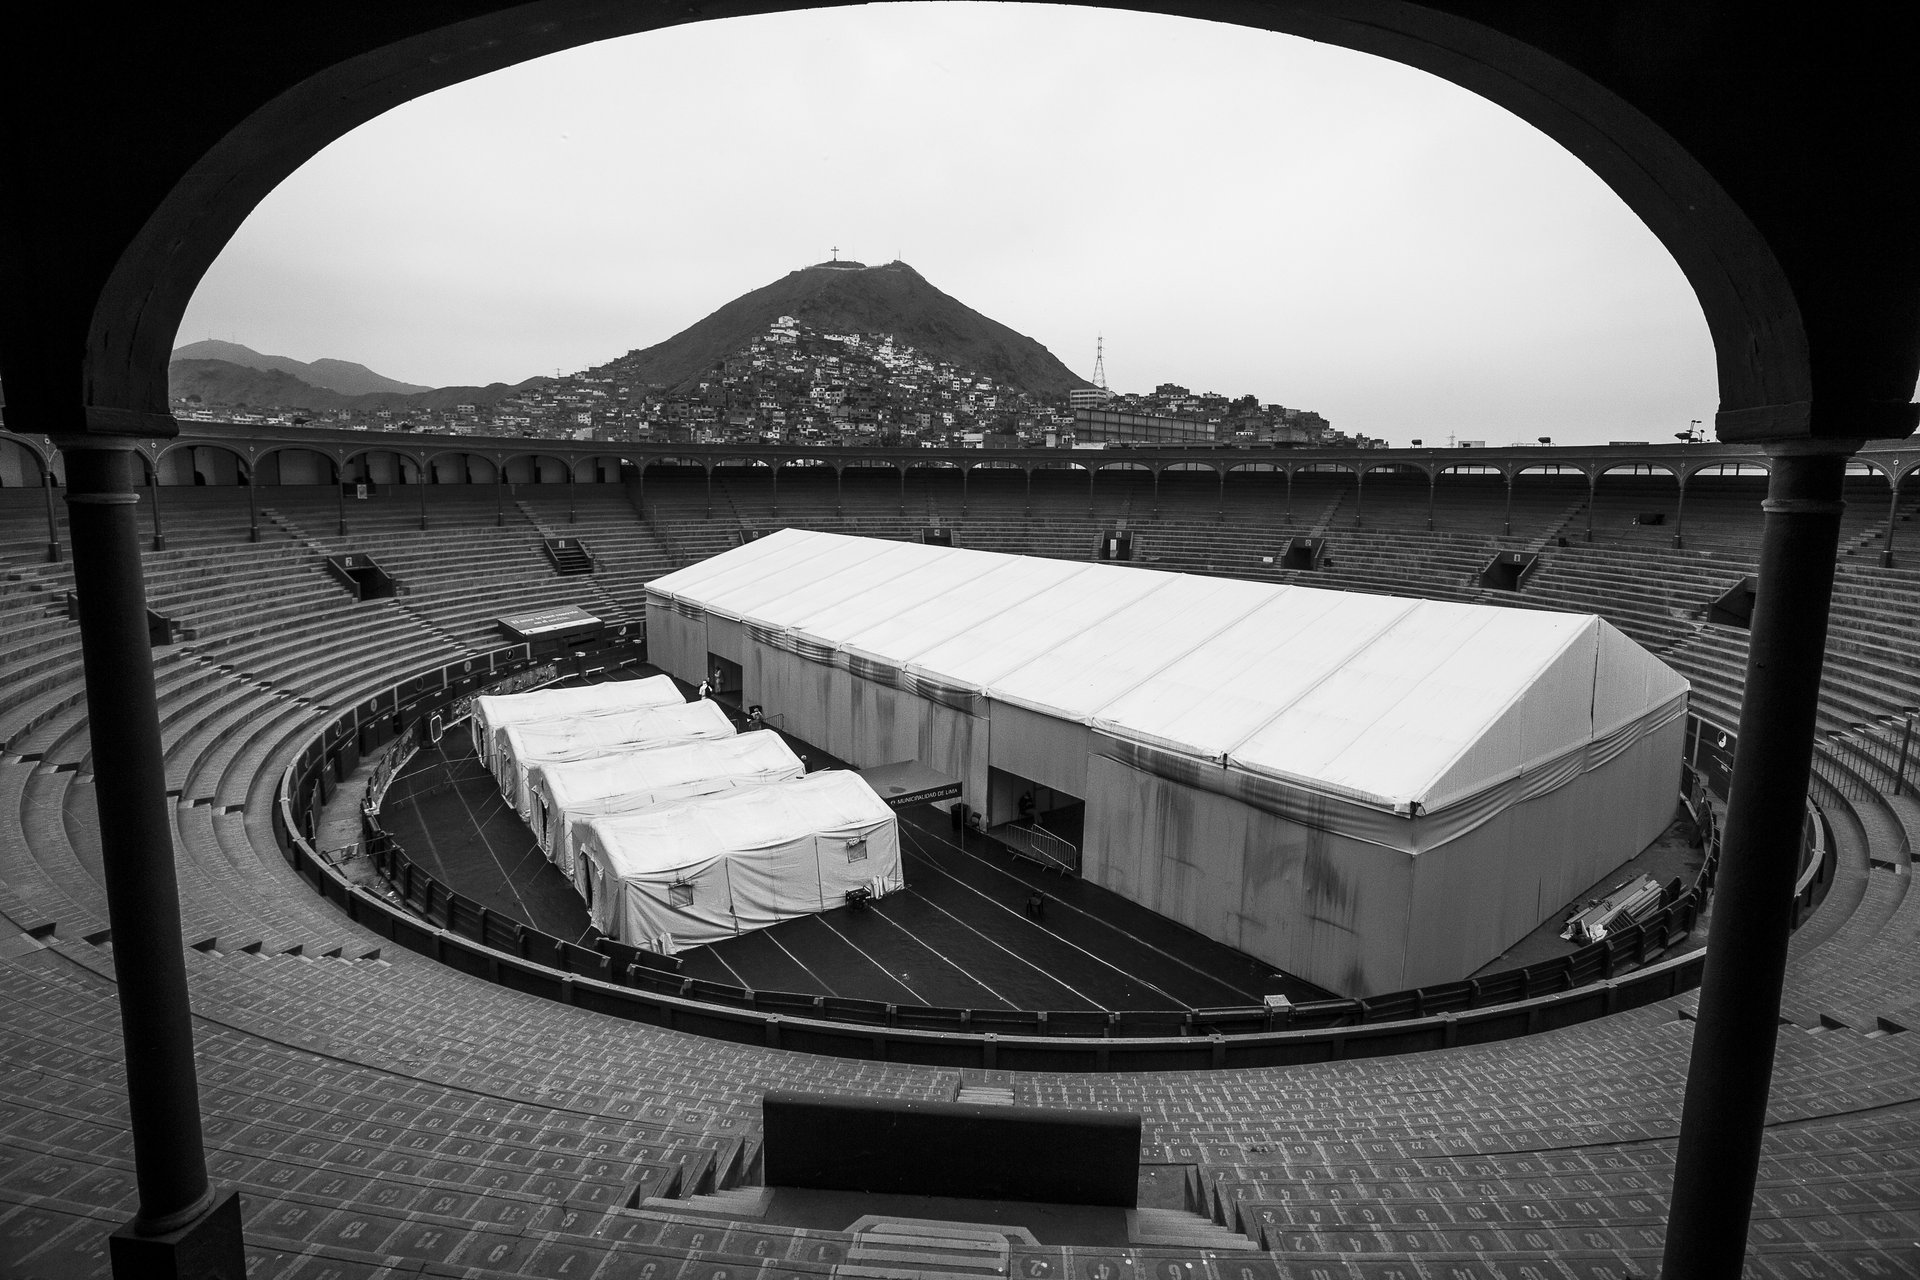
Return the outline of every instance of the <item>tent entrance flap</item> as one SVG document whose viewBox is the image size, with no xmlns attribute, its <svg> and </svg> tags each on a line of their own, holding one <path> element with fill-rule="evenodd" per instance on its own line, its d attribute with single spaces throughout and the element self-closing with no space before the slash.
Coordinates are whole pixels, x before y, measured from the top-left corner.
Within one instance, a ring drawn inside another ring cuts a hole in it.
<svg viewBox="0 0 1920 1280">
<path fill-rule="evenodd" d="M 892 809 L 898 810 L 915 804 L 937 802 L 959 799 L 962 795 L 962 780 L 915 761 L 904 761 L 858 770 L 858 776 Z"/>
</svg>

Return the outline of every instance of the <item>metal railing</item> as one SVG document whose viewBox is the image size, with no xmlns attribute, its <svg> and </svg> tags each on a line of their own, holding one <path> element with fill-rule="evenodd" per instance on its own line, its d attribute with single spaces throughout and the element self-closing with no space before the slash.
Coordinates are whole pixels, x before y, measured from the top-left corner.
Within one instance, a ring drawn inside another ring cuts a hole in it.
<svg viewBox="0 0 1920 1280">
<path fill-rule="evenodd" d="M 472 672 L 483 661 L 490 673 L 531 664 L 510 650 L 419 677 L 343 715 L 306 745 L 282 776 L 273 822 L 283 850 L 298 872 L 353 919 L 391 941 L 498 984 L 621 1017 L 727 1040 L 861 1058 L 1043 1070 L 1158 1070 L 1271 1065 L 1398 1053 L 1490 1041 L 1557 1028 L 1665 999 L 1698 986 L 1705 948 L 1666 955 L 1689 940 L 1717 873 L 1718 849 L 1711 848 L 1694 880 L 1641 921 L 1555 959 L 1489 976 L 1363 998 L 1205 1009 L 1056 1011 L 971 1010 L 752 989 L 682 976 L 675 963 L 605 939 L 594 949 L 567 942 L 486 909 L 423 872 L 366 809 L 365 848 L 387 880 L 385 893 L 351 882 L 310 843 L 317 816 L 340 772 L 338 755 L 373 708 L 400 701 L 400 690 L 439 686 L 438 706 L 475 694 L 484 680 Z M 1832 861 L 1817 812 L 1810 810 L 1796 923 L 1818 898 Z"/>
<path fill-rule="evenodd" d="M 1015 847 L 1015 852 L 1020 853 L 1034 861 L 1073 875 L 1079 874 L 1079 850 L 1070 842 L 1036 824 L 1024 826 L 1012 826 L 1001 829 L 1009 842 L 1025 841 L 1025 850 Z"/>
<path fill-rule="evenodd" d="M 1859 801 L 1879 792 L 1895 796 L 1920 792 L 1920 734 L 1916 734 L 1916 722 L 1920 720 L 1920 708 L 1905 708 L 1899 713 L 1882 714 L 1875 721 L 1856 724 L 1844 731 L 1827 734 L 1819 741 L 1830 767 L 1822 771 L 1831 785 L 1850 801 Z"/>
</svg>

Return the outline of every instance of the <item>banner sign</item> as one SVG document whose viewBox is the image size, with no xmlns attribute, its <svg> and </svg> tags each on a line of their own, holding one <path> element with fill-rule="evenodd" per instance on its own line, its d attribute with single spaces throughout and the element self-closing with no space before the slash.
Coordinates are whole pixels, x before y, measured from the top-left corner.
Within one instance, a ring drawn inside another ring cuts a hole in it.
<svg viewBox="0 0 1920 1280">
<path fill-rule="evenodd" d="M 496 619 L 497 626 L 506 633 L 520 640 L 530 640 L 538 638 L 561 638 L 596 631 L 604 625 L 602 620 L 575 606 L 558 606 L 526 613 L 504 616 Z"/>
</svg>

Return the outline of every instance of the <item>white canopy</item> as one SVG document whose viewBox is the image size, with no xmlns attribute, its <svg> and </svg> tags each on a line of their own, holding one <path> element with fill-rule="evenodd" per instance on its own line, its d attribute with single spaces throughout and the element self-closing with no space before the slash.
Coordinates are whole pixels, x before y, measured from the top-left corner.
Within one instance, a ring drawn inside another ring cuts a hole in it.
<svg viewBox="0 0 1920 1280">
<path fill-rule="evenodd" d="M 554 717 L 579 717 L 603 715 L 637 707 L 670 704 L 686 701 L 670 676 L 661 675 L 634 681 L 614 681 L 584 686 L 542 689 L 514 695 L 476 697 L 470 726 L 477 752 L 483 764 L 491 765 L 506 727 Z"/>
<path fill-rule="evenodd" d="M 919 690 L 1019 707 L 1096 729 L 1105 736 L 1278 779 L 1298 788 L 1403 814 L 1456 803 L 1634 722 L 1665 723 L 1687 691 L 1685 680 L 1599 617 L 1418 600 L 784 530 L 650 583 L 649 601 L 741 619 L 780 647 L 831 652 L 835 666 L 893 667 Z"/>
<path fill-rule="evenodd" d="M 509 726 L 501 732 L 493 771 L 504 794 L 524 818 L 531 815 L 530 771 L 541 764 L 578 760 L 675 742 L 732 737 L 737 732 L 723 708 L 711 700 L 696 701 L 637 708 L 595 716 L 553 718 Z"/>
<path fill-rule="evenodd" d="M 591 818 L 637 810 L 656 803 L 717 792 L 740 786 L 788 780 L 805 776 L 805 765 L 777 733 L 763 730 L 734 736 L 643 747 L 589 758 L 536 765 L 530 772 L 531 813 L 529 822 L 545 854 L 571 879 L 575 874 L 573 828 Z"/>
<path fill-rule="evenodd" d="M 648 618 L 655 661 L 678 674 L 700 674 L 711 657 L 740 664 L 743 697 L 782 717 L 782 728 L 860 765 L 912 759 L 964 781 L 966 800 L 993 821 L 1012 818 L 1017 795 L 1032 786 L 1086 802 L 1079 870 L 1089 879 L 1220 940 L 1349 995 L 1461 978 L 1524 935 L 1570 896 L 1655 840 L 1671 820 L 1687 688 L 1683 678 L 1597 616 L 1439 602 L 783 530 L 649 584 Z"/>
<path fill-rule="evenodd" d="M 578 853 L 585 865 L 589 913 L 596 928 L 632 945 L 657 946 L 665 935 L 667 950 L 707 943 L 845 904 L 847 891 L 861 887 L 882 894 L 902 886 L 898 833 L 893 813 L 853 772 L 823 771 L 802 778 L 658 804 L 633 813 L 592 819 L 579 827 Z"/>
</svg>

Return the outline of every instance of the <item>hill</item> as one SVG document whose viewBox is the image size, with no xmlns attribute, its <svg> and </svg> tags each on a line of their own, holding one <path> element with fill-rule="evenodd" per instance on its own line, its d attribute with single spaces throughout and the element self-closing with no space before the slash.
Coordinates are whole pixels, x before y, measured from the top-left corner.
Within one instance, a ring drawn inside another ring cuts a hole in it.
<svg viewBox="0 0 1920 1280">
<path fill-rule="evenodd" d="M 380 393 L 415 394 L 434 390 L 428 386 L 406 383 L 380 375 L 358 363 L 328 358 L 305 363 L 288 357 L 260 353 L 240 344 L 209 339 L 179 347 L 172 353 L 171 360 L 216 360 L 258 371 L 285 373 L 312 387 L 346 396 Z"/>
<path fill-rule="evenodd" d="M 782 315 L 827 332 L 889 333 L 932 359 L 986 374 L 997 382 L 1037 395 L 1058 395 L 1090 384 L 1072 372 L 1040 343 L 976 311 L 936 288 L 903 261 L 870 267 L 847 261 L 805 267 L 736 299 L 666 341 L 619 358 L 588 373 L 674 388 L 699 378 L 765 332 Z"/>
<path fill-rule="evenodd" d="M 220 359 L 176 357 L 169 365 L 170 398 L 178 400 L 196 396 L 205 404 L 256 408 L 396 410 L 423 409 L 448 409 L 459 404 L 489 405 L 528 388 L 546 384 L 551 379 L 533 378 L 518 384 L 493 383 L 485 387 L 465 386 L 345 394 L 315 385 L 283 369 L 263 369 Z"/>
</svg>

